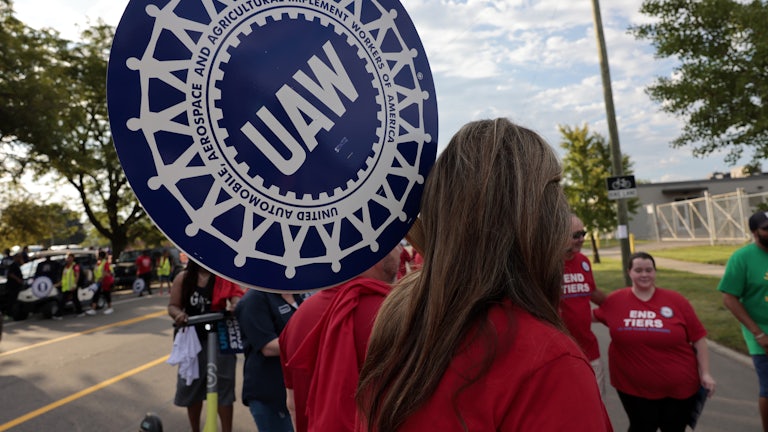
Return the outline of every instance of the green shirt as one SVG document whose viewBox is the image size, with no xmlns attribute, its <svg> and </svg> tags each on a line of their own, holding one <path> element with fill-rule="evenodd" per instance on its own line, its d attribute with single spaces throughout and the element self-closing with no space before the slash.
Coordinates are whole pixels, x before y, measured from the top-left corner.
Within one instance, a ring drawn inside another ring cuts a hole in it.
<svg viewBox="0 0 768 432">
<path fill-rule="evenodd" d="M 768 253 L 762 249 L 756 244 L 752 243 L 737 250 L 728 260 L 724 274 L 718 286 L 719 291 L 733 295 L 739 299 L 750 316 L 759 326 L 763 332 L 768 333 Z M 750 331 L 742 325 L 742 332 L 750 354 L 765 354 L 764 350 L 759 345 Z"/>
</svg>

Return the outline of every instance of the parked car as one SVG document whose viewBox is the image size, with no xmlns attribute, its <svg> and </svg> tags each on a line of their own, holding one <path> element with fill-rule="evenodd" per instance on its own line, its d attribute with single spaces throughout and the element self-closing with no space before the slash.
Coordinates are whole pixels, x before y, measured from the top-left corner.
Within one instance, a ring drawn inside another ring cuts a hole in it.
<svg viewBox="0 0 768 432">
<path fill-rule="evenodd" d="M 136 268 L 135 261 L 140 256 L 143 249 L 139 250 L 133 250 L 123 251 L 116 260 L 112 262 L 112 268 L 115 280 L 114 284 L 115 289 L 130 288 L 136 278 Z M 168 247 L 169 252 L 172 260 L 171 274 L 171 278 L 175 277 L 179 272 L 185 268 L 188 258 L 175 247 Z M 153 271 L 153 278 L 155 278 L 155 267 L 160 256 L 166 248 L 155 248 L 150 250 L 150 256 L 152 257 Z"/>
<path fill-rule="evenodd" d="M 98 258 L 96 251 L 80 249 L 81 250 L 49 251 L 39 252 L 34 259 L 22 265 L 21 270 L 26 286 L 19 292 L 15 302 L 9 306 L 9 315 L 15 320 L 25 320 L 30 313 L 42 313 L 47 319 L 58 313 L 59 286 L 61 278 L 61 271 L 64 266 L 67 254 L 72 253 L 80 269 L 80 276 L 77 282 L 79 299 L 87 305 L 93 296 L 94 270 Z M 38 276 L 46 276 L 50 278 L 51 286 L 40 289 L 39 285 L 34 283 Z M 49 258 L 52 271 L 42 274 L 39 267 L 45 264 Z"/>
</svg>

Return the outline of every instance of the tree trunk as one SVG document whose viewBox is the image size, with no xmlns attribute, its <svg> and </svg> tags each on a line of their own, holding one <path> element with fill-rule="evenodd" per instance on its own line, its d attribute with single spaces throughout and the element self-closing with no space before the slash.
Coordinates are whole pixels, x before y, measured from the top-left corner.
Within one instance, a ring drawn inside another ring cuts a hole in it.
<svg viewBox="0 0 768 432">
<path fill-rule="evenodd" d="M 600 263 L 600 258 L 594 233 L 590 233 L 590 239 L 592 247 L 593 255 L 593 263 L 598 264 Z"/>
</svg>

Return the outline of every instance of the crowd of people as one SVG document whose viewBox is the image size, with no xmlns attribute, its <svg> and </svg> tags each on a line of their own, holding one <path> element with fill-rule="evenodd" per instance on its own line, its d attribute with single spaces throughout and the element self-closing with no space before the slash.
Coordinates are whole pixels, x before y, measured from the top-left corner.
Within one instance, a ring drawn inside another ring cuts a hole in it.
<svg viewBox="0 0 768 432">
<path fill-rule="evenodd" d="M 96 315 L 99 308 L 104 305 L 103 313 L 108 315 L 114 312 L 112 305 L 112 293 L 115 282 L 115 276 L 112 265 L 111 255 L 107 249 L 96 252 L 89 250 L 63 250 L 59 253 L 42 252 L 43 257 L 29 254 L 25 247 L 14 254 L 7 248 L 0 264 L 0 275 L 6 276 L 6 282 L 0 298 L 0 312 L 12 315 L 13 306 L 20 292 L 33 285 L 40 278 L 46 278 L 46 282 L 58 290 L 56 299 L 57 307 L 52 319 L 61 320 L 66 305 L 71 304 L 76 316 Z M 156 257 L 150 256 L 149 250 L 143 250 L 134 262 L 136 269 L 135 277 L 143 282 L 138 295 L 151 295 L 153 281 L 158 281 L 161 295 L 171 291 L 171 273 L 177 265 L 168 248 L 164 248 Z M 89 288 L 93 294 L 84 306 L 78 295 L 78 289 Z M 22 274 L 22 265 L 37 259 L 33 275 Z M 84 277 L 87 270 L 88 277 Z"/>
<path fill-rule="evenodd" d="M 608 358 L 609 381 L 616 390 L 629 419 L 631 431 L 684 431 L 695 411 L 698 398 L 714 394 L 716 384 L 709 370 L 706 332 L 689 302 L 674 290 L 656 287 L 654 257 L 644 253 L 632 254 L 627 271 L 633 285 L 608 294 L 596 287 L 590 260 L 580 252 L 587 232 L 580 218 L 570 212 L 560 185 L 562 170 L 555 151 L 534 132 L 503 119 L 469 122 L 454 136 L 433 167 L 425 184 L 419 218 L 408 239 L 355 279 L 308 296 L 249 291 L 232 309 L 239 322 L 245 348 L 242 398 L 260 432 L 314 431 L 539 430 L 611 431 L 612 425 L 605 409 L 606 370 L 591 323 L 599 322 L 607 326 L 611 336 Z M 184 318 L 185 306 L 177 302 L 181 275 L 174 279 L 169 313 L 177 323 Z M 192 431 L 199 430 L 199 416 L 190 415 Z"/>
<path fill-rule="evenodd" d="M 554 150 L 537 133 L 502 118 L 470 122 L 457 132 L 440 155 L 425 182 L 418 221 L 406 239 L 355 279 L 315 293 L 283 294 L 244 289 L 216 275 L 193 260 L 172 279 L 167 253 L 154 264 L 143 254 L 137 260 L 137 277 L 145 281 L 148 295 L 152 268 L 170 295 L 167 311 L 179 330 L 191 317 L 214 311 L 230 311 L 239 326 L 244 353 L 242 399 L 260 432 L 282 432 L 531 430 L 612 431 L 604 403 L 609 382 L 618 395 L 633 431 L 683 432 L 696 421 L 703 399 L 713 395 L 717 384 L 710 371 L 706 331 L 690 302 L 673 288 L 656 286 L 656 262 L 650 254 L 638 251 L 630 256 L 626 270 L 631 286 L 597 288 L 591 262 L 581 251 L 588 231 L 579 216 L 571 213 L 561 186 L 562 166 Z M 748 221 L 755 241 L 732 255 L 719 286 L 725 305 L 740 322 L 760 383 L 759 406 L 764 425 L 768 423 L 768 307 L 768 213 L 756 212 Z M 198 324 L 193 330 L 200 344 L 196 373 L 177 377 L 175 404 L 186 409 L 191 431 L 199 431 L 206 390 L 207 338 Z M 232 431 L 237 355 L 223 352 L 217 356 L 218 413 L 223 431 Z M 61 272 L 62 299 L 71 296 L 78 313 L 83 313 L 74 294 L 79 269 L 69 256 Z M 101 252 L 95 275 L 111 311 L 109 261 Z M 605 324 L 610 335 L 607 368 L 591 324 Z M 8 266 L 9 284 L 24 284 L 17 276 L 23 258 L 19 253 Z M 96 302 L 84 313 L 95 314 Z"/>
</svg>

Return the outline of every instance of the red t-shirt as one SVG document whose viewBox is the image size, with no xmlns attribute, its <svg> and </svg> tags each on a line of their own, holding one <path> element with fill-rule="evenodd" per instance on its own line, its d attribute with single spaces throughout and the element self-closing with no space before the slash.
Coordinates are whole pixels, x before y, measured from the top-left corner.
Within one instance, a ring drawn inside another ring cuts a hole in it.
<svg viewBox="0 0 768 432">
<path fill-rule="evenodd" d="M 609 368 L 612 385 L 619 391 L 632 395 L 649 399 L 673 398 L 684 399 L 696 393 L 700 386 L 697 359 L 691 344 L 706 336 L 706 332 L 689 302 L 678 292 L 657 288 L 650 300 L 643 302 L 632 293 L 631 288 L 625 288 L 611 294 L 600 307 L 594 310 L 595 317 L 609 328 L 611 339 L 609 349 Z"/>
<path fill-rule="evenodd" d="M 356 409 L 355 396 L 360 370 L 366 353 L 368 340 L 377 314 L 382 302 L 391 289 L 390 285 L 377 280 L 358 277 L 342 285 L 316 324 L 306 336 L 297 349 L 284 365 L 284 370 L 300 370 L 310 375 L 309 392 L 301 397 L 306 404 L 304 411 L 307 418 L 308 430 L 312 432 L 335 432 L 354 431 L 356 422 Z M 294 402 L 296 399 L 296 374 L 293 378 Z M 283 333 L 290 329 L 292 317 Z M 296 403 L 297 418 L 300 409 Z M 296 313 L 302 311 L 303 304 Z"/>
<path fill-rule="evenodd" d="M 491 346 L 486 338 L 468 336 L 465 340 L 472 341 L 455 355 L 432 396 L 398 428 L 398 432 L 447 431 L 563 431 L 590 432 L 613 431 L 602 401 L 592 368 L 572 338 L 507 302 L 490 310 L 489 319 L 496 334 L 495 352 L 489 370 L 476 381 L 468 383 L 472 371 L 476 370 Z"/>
<path fill-rule="evenodd" d="M 305 300 L 292 316 L 279 336 L 280 357 L 285 387 L 293 390 L 296 416 L 295 432 L 304 432 L 308 431 L 306 411 L 307 401 L 312 374 L 305 370 L 298 370 L 294 368 L 287 368 L 288 359 L 294 355 L 305 338 L 319 321 L 321 317 L 333 300 L 340 287 L 338 286 L 322 290 Z"/>
<path fill-rule="evenodd" d="M 592 319 L 590 298 L 596 287 L 589 258 L 578 252 L 571 260 L 565 261 L 560 308 L 560 313 L 567 328 L 590 361 L 594 360 L 600 357 L 598 341 L 591 329 Z"/>
<path fill-rule="evenodd" d="M 135 262 L 137 275 L 142 275 L 152 271 L 152 262 L 151 258 L 147 255 L 140 255 Z"/>
<path fill-rule="evenodd" d="M 102 291 L 110 291 L 111 288 L 114 282 L 114 277 L 112 273 L 111 265 L 107 259 L 104 263 L 103 274 L 100 287 Z M 100 260 L 97 264 L 97 266 L 100 265 Z"/>
<path fill-rule="evenodd" d="M 228 300 L 234 297 L 240 298 L 244 296 L 245 292 L 243 288 L 232 282 L 223 278 L 216 276 L 213 289 L 211 307 L 211 311 L 221 311 L 226 310 Z"/>
<path fill-rule="evenodd" d="M 421 268 L 423 264 L 423 258 L 421 254 L 419 253 L 414 249 L 412 259 L 411 270 L 413 271 L 417 270 Z"/>
</svg>

